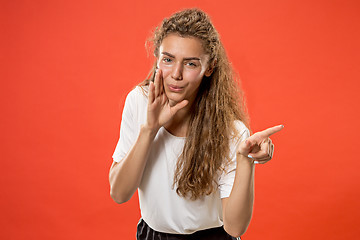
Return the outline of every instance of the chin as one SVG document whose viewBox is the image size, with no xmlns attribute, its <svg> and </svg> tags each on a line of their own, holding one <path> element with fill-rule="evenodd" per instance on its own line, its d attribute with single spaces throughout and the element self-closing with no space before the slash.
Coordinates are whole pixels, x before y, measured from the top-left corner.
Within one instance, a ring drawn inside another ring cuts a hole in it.
<svg viewBox="0 0 360 240">
<path fill-rule="evenodd" d="M 171 95 L 168 95 L 168 99 L 171 106 L 173 106 L 182 101 L 185 99 L 184 97 L 179 95 L 180 96 L 173 96 L 173 94 L 169 94 Z"/>
<path fill-rule="evenodd" d="M 175 105 L 185 99 L 170 99 L 169 97 L 169 102 L 170 106 L 174 106 Z"/>
</svg>

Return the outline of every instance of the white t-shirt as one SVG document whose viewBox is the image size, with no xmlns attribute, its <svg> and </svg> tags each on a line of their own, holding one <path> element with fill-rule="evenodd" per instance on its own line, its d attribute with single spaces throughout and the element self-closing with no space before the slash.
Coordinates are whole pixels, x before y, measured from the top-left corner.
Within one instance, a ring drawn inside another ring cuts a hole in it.
<svg viewBox="0 0 360 240">
<path fill-rule="evenodd" d="M 181 197 L 176 193 L 176 189 L 172 188 L 175 168 L 177 160 L 181 153 L 185 142 L 185 138 L 174 136 L 162 127 L 158 132 L 151 147 L 148 159 L 140 185 L 138 189 L 141 215 L 145 222 L 153 229 L 160 232 L 180 234 L 190 234 L 197 231 L 210 228 L 222 226 L 222 210 L 221 199 L 229 196 L 234 182 L 236 165 L 236 156 L 235 152 L 238 142 L 232 141 L 230 148 L 230 156 L 232 160 L 230 164 L 226 167 L 226 171 L 219 174 L 218 185 L 218 189 L 213 194 L 206 196 L 194 201 Z M 120 132 L 120 137 L 113 156 L 113 161 L 120 162 L 131 148 L 136 140 L 140 130 L 140 126 L 146 122 L 147 110 L 147 98 L 143 93 L 141 87 L 137 87 L 129 93 L 126 99 L 123 111 Z M 249 131 L 241 121 L 237 121 L 236 125 L 241 135 L 240 142 L 249 136 Z"/>
</svg>

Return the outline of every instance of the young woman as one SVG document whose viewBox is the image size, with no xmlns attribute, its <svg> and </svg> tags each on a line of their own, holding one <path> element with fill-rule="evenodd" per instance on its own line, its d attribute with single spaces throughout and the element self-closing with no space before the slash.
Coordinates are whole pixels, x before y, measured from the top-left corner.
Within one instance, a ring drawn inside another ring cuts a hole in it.
<svg viewBox="0 0 360 240">
<path fill-rule="evenodd" d="M 281 130 L 283 126 L 278 126 L 250 135 L 245 111 L 234 79 L 232 70 L 217 32 L 206 14 L 199 9 L 189 9 L 174 14 L 163 22 L 156 30 L 152 40 L 156 61 L 152 69 L 150 79 L 143 82 L 128 94 L 123 111 L 119 141 L 115 150 L 109 176 L 112 198 L 118 203 L 123 203 L 129 200 L 138 188 L 138 192 L 142 217 L 137 227 L 137 239 L 197 239 L 238 239 L 246 231 L 252 216 L 254 193 L 254 162 L 265 163 L 272 158 L 274 147 L 268 136 Z"/>
</svg>

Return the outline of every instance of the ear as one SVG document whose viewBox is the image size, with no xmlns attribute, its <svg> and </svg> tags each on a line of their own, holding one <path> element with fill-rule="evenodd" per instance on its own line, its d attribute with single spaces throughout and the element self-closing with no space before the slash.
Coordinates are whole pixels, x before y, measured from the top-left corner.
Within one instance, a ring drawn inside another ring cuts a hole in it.
<svg viewBox="0 0 360 240">
<path fill-rule="evenodd" d="M 211 64 L 209 64 L 208 68 L 206 69 L 208 70 L 206 70 L 204 75 L 207 77 L 210 77 L 214 70 L 217 62 L 216 60 L 217 59 L 213 60 Z"/>
</svg>

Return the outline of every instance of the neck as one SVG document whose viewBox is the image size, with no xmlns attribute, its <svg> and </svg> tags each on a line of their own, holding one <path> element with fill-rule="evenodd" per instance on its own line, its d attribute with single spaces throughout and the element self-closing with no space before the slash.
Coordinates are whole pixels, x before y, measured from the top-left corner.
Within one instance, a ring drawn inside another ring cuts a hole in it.
<svg viewBox="0 0 360 240">
<path fill-rule="evenodd" d="M 189 102 L 186 106 L 178 111 L 174 116 L 171 121 L 167 123 L 164 127 L 172 134 L 179 137 L 186 137 L 187 132 L 190 119 L 191 115 L 191 111 L 192 103 L 194 102 Z"/>
</svg>

